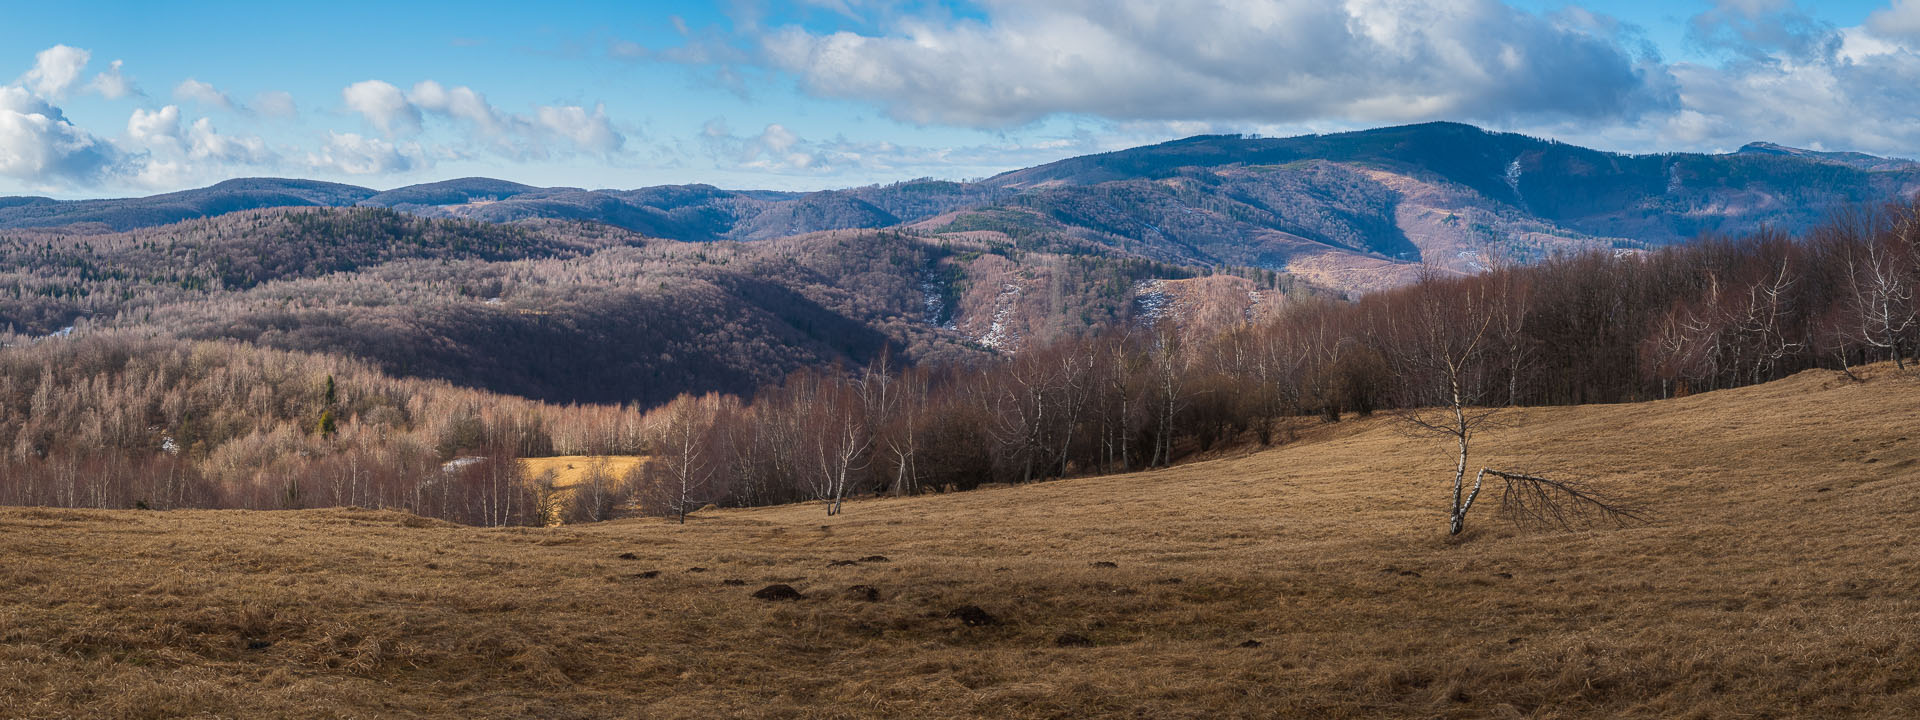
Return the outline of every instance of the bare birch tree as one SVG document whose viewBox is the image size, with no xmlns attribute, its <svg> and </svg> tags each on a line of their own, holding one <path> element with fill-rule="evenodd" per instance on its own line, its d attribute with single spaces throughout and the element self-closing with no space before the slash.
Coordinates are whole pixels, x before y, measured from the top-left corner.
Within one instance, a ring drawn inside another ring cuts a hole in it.
<svg viewBox="0 0 1920 720">
<path fill-rule="evenodd" d="M 653 416 L 653 456 L 641 469 L 649 510 L 674 515 L 682 525 L 690 511 L 711 501 L 717 494 L 714 481 L 725 461 L 718 456 L 721 447 L 710 438 L 716 416 L 727 399 L 712 393 L 698 397 L 683 394 Z"/>
<path fill-rule="evenodd" d="M 1897 250 L 1877 238 L 1865 238 L 1845 257 L 1846 305 L 1852 321 L 1849 327 L 1851 338 L 1871 347 L 1889 351 L 1899 369 L 1905 370 L 1905 341 L 1920 323 L 1920 306 L 1915 303 L 1915 268 L 1906 267 Z"/>
<path fill-rule="evenodd" d="M 1492 332 L 1498 314 L 1482 285 L 1445 292 L 1431 280 L 1409 296 L 1410 301 L 1394 319 L 1404 351 L 1402 362 L 1406 380 L 1412 386 L 1403 420 L 1417 432 L 1444 436 L 1452 442 L 1457 452 L 1448 513 L 1450 536 L 1460 535 L 1489 475 L 1505 482 L 1501 505 L 1511 518 L 1566 527 L 1595 517 L 1621 521 L 1642 520 L 1642 512 L 1583 484 L 1482 467 L 1474 476 L 1470 487 L 1467 482 L 1472 441 L 1477 432 L 1487 426 L 1499 409 L 1479 407 L 1486 393 L 1490 356 L 1498 352 Z"/>
</svg>

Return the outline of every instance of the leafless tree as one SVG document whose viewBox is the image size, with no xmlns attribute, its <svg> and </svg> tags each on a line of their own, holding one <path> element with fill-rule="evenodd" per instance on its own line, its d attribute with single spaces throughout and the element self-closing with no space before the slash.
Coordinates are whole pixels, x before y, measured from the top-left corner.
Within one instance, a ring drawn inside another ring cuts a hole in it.
<svg viewBox="0 0 1920 720">
<path fill-rule="evenodd" d="M 711 437 L 715 419 L 729 399 L 712 393 L 702 396 L 682 395 L 651 415 L 654 455 L 640 468 L 644 499 L 650 510 L 673 515 L 683 525 L 690 510 L 710 502 L 718 493 L 715 483 L 724 459 L 717 457 L 720 447 Z"/>
<path fill-rule="evenodd" d="M 813 493 L 816 499 L 823 501 L 829 516 L 839 515 L 857 474 L 865 470 L 871 458 L 868 452 L 873 441 L 864 403 L 855 389 L 845 387 L 835 380 L 822 380 L 815 383 L 805 432 L 809 442 L 814 466 Z"/>
<path fill-rule="evenodd" d="M 1413 383 L 1411 409 L 1402 412 L 1403 421 L 1417 432 L 1446 436 L 1457 450 L 1449 511 L 1449 535 L 1457 536 L 1464 530 L 1466 518 L 1480 495 L 1487 475 L 1506 481 L 1502 504 L 1511 516 L 1525 520 L 1541 520 L 1563 524 L 1590 515 L 1623 520 L 1640 519 L 1640 512 L 1581 484 L 1486 468 L 1475 474 L 1470 488 L 1466 483 L 1474 434 L 1488 425 L 1499 409 L 1477 407 L 1487 385 L 1484 377 L 1490 354 L 1497 352 L 1490 329 L 1496 324 L 1498 313 L 1483 286 L 1473 286 L 1446 293 L 1431 279 L 1423 291 L 1410 293 L 1395 319 L 1404 353 L 1401 359 L 1406 377 Z M 1422 408 L 1421 397 L 1432 402 Z"/>
<path fill-rule="evenodd" d="M 595 458 L 589 464 L 578 483 L 570 488 L 572 494 L 567 521 L 572 522 L 597 522 L 613 519 L 622 505 L 626 503 L 629 489 L 623 478 L 617 477 L 610 471 L 608 461 L 604 458 Z"/>
<path fill-rule="evenodd" d="M 1905 341 L 1920 323 L 1920 304 L 1915 303 L 1915 268 L 1908 267 L 1898 250 L 1877 238 L 1865 238 L 1846 254 L 1845 278 L 1847 285 L 1845 299 L 1852 322 L 1849 327 L 1853 339 L 1871 347 L 1889 351 L 1899 369 L 1905 370 Z"/>
</svg>

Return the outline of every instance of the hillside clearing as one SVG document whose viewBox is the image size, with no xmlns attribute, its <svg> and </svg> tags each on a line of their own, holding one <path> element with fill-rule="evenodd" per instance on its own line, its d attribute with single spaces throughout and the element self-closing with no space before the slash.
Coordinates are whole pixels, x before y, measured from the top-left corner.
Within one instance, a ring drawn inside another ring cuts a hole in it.
<svg viewBox="0 0 1920 720">
<path fill-rule="evenodd" d="M 1318 427 L 1285 448 L 1154 471 L 929 497 L 855 500 L 835 519 L 811 505 L 699 513 L 685 527 L 649 519 L 555 528 L 481 530 L 375 510 L 142 512 L 0 508 L 0 705 L 9 716 L 865 717 L 1912 717 L 1920 706 L 1920 427 L 1920 380 L 1875 366 L 1861 385 L 1821 370 L 1765 385 L 1654 403 L 1517 410 L 1476 441 L 1476 464 L 1609 481 L 1657 509 L 1652 526 L 1567 533 L 1513 528 L 1477 509 L 1462 543 L 1446 540 L 1444 495 L 1453 457 L 1436 441 L 1406 435 L 1387 417 Z M 753 592 L 779 582 L 805 596 L 792 602 L 754 599 Z"/>
<path fill-rule="evenodd" d="M 526 477 L 537 478 L 549 470 L 554 471 L 554 488 L 564 488 L 579 484 L 596 463 L 604 463 L 604 469 L 609 480 L 620 481 L 630 471 L 645 460 L 645 456 L 633 455 L 603 455 L 599 456 L 570 455 L 564 456 L 525 458 L 521 460 L 526 469 Z"/>
</svg>

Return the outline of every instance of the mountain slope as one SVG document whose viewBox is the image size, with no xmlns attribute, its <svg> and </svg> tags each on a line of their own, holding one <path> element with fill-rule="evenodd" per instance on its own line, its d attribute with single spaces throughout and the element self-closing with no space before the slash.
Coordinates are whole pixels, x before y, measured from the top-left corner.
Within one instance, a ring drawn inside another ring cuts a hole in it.
<svg viewBox="0 0 1920 720">
<path fill-rule="evenodd" d="M 413 216 L 383 207 L 264 209 L 120 233 L 31 230 L 0 234 L 0 326 L 21 334 L 0 344 L 30 345 L 51 336 L 114 330 L 197 340 L 242 341 L 269 348 L 340 355 L 371 361 L 390 374 L 436 379 L 554 402 L 661 403 L 683 392 L 749 393 L 800 368 L 865 364 L 889 349 L 906 360 L 955 359 L 1132 321 L 1137 311 L 1133 288 L 1141 281 L 1188 278 L 1193 270 L 1079 247 L 1032 247 L 883 230 L 834 231 L 750 242 L 659 240 L 599 224 L 537 219 L 500 223 Z M 1302 290 L 1272 277 L 1240 293 L 1266 293 L 1271 306 Z"/>
<path fill-rule="evenodd" d="M 302 181 L 246 180 L 149 198 L 61 203 L 43 198 L 0 198 L 0 229 L 77 224 L 88 231 L 123 230 L 252 208 L 291 205 L 373 205 L 421 216 L 503 223 L 542 219 L 600 223 L 652 237 L 695 242 L 764 240 L 824 231 L 908 226 L 938 236 L 998 231 L 1002 240 L 1067 245 L 1194 267 L 1240 266 L 1290 272 L 1341 291 L 1365 291 L 1402 284 L 1425 269 L 1469 273 L 1495 264 L 1532 262 L 1552 255 L 1594 250 L 1634 250 L 1682 242 L 1704 235 L 1740 235 L 1770 228 L 1793 232 L 1808 229 L 1843 208 L 1909 197 L 1920 191 L 1920 163 L 1756 143 L 1729 154 L 1622 155 L 1454 123 L 1432 123 L 1337 134 L 1279 138 L 1204 136 L 1054 162 L 967 184 L 929 180 L 807 193 L 726 190 L 705 185 L 662 186 L 629 190 L 539 188 L 486 178 L 467 178 L 385 191 Z"/>
<path fill-rule="evenodd" d="M 1447 542 L 1440 510 L 1451 465 L 1444 443 L 1407 436 L 1388 418 L 1319 427 L 1286 448 L 1144 473 L 914 498 L 857 500 L 831 519 L 815 505 L 697 512 L 685 526 L 650 519 L 542 529 L 466 529 L 394 512 L 351 509 L 286 512 L 0 510 L 0 612 L 15 620 L 0 653 L 0 702 L 27 716 L 186 714 L 317 716 L 988 717 L 1743 717 L 1795 712 L 1826 717 L 1902 717 L 1920 701 L 1920 628 L 1912 602 L 1920 559 L 1909 519 L 1920 510 L 1920 456 L 1906 436 L 1914 381 L 1877 367 L 1863 385 L 1817 371 L 1772 384 L 1654 403 L 1518 410 L 1476 442 L 1487 461 L 1587 477 L 1629 489 L 1658 511 L 1651 526 L 1556 532 L 1511 526 L 1479 507 L 1462 542 Z M 799 600 L 759 601 L 751 593 L 774 582 L 797 587 Z M 970 623 L 952 611 L 969 605 L 991 618 Z"/>
<path fill-rule="evenodd" d="M 1529 262 L 1552 254 L 1604 248 L 1638 248 L 1677 243 L 1705 234 L 1738 235 L 1766 228 L 1801 231 L 1850 206 L 1910 197 L 1920 189 L 1920 165 L 1855 154 L 1820 153 L 1757 144 L 1728 155 L 1621 155 L 1452 123 L 1432 123 L 1339 134 L 1278 138 L 1206 136 L 1050 163 L 989 178 L 983 184 L 1019 192 L 1012 203 L 1034 205 L 1030 198 L 1070 195 L 1103 198 L 1077 203 L 1099 213 L 1092 222 L 1085 211 L 1046 211 L 1063 222 L 1166 248 L 1190 262 L 1228 262 L 1292 271 L 1340 288 L 1368 289 L 1402 282 L 1417 273 L 1410 260 L 1443 270 L 1472 272 L 1495 262 Z M 1151 200 L 1136 200 L 1141 188 L 1166 188 Z"/>
</svg>

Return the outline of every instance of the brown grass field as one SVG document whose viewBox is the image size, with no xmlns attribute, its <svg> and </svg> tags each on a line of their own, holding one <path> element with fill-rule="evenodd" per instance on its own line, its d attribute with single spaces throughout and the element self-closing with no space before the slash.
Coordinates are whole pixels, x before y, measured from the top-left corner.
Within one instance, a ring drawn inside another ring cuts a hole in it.
<svg viewBox="0 0 1920 720">
<path fill-rule="evenodd" d="M 608 455 L 598 456 L 571 455 L 531 458 L 526 458 L 521 461 L 525 467 L 528 477 L 537 477 L 549 469 L 555 471 L 555 488 L 570 487 L 579 483 L 596 461 L 605 461 L 608 475 L 616 481 L 624 478 L 630 470 L 645 460 L 645 456 L 623 455 Z"/>
<path fill-rule="evenodd" d="M 859 500 L 831 520 L 815 505 L 699 513 L 684 527 L 649 519 L 543 529 L 474 530 L 387 511 L 217 512 L 0 510 L 0 717 L 1073 718 L 1514 718 L 1639 717 L 1683 718 L 1920 717 L 1920 380 L 1875 367 L 1864 385 L 1818 370 L 1768 385 L 1647 404 L 1513 410 L 1506 428 L 1483 434 L 1475 464 L 1583 477 L 1630 489 L 1660 514 L 1652 525 L 1569 532 L 1512 527 L 1483 505 L 1460 542 L 1445 537 L 1445 486 L 1453 462 L 1440 440 L 1405 436 L 1388 417 L 1313 427 L 1291 446 L 1148 472 L 920 498 Z M 768 583 L 790 583 L 805 598 L 777 603 L 751 597 Z M 996 620 L 976 627 L 948 614 L 973 604 Z"/>
</svg>

